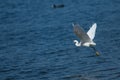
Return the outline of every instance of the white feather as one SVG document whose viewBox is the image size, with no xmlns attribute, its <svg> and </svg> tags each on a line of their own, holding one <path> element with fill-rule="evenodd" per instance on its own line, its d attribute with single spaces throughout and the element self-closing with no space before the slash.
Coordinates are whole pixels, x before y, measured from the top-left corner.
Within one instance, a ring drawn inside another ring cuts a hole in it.
<svg viewBox="0 0 120 80">
<path fill-rule="evenodd" d="M 94 23 L 87 33 L 91 40 L 93 40 L 94 39 L 97 26 L 97 25 L 98 24 Z"/>
</svg>

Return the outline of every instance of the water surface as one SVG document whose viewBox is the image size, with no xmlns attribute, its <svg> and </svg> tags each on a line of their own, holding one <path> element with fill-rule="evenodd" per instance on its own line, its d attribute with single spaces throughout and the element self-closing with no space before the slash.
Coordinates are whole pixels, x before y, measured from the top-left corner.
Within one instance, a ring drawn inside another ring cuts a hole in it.
<svg viewBox="0 0 120 80">
<path fill-rule="evenodd" d="M 58 1 L 50 0 L 46 0 L 42 1 L 38 0 L 10 0 L 6 1 L 1 0 L 0 3 L 0 80 L 119 80 L 120 78 L 120 55 L 119 57 L 120 51 L 119 52 L 120 44 L 120 26 L 119 28 L 120 22 L 120 1 L 116 0 L 94 0 L 90 1 L 86 0 L 81 0 L 77 1 L 73 0 Z M 73 28 L 71 24 L 73 22 L 78 22 L 87 32 L 94 22 L 96 22 L 98 26 L 97 29 L 95 40 L 94 40 L 97 44 L 96 48 L 101 52 L 100 56 L 96 56 L 93 50 L 89 48 L 81 47 L 76 47 L 73 42 L 74 39 L 78 39 L 73 32 Z M 53 9 L 50 5 L 55 4 L 63 4 L 66 6 L 63 8 L 59 8 Z"/>
</svg>

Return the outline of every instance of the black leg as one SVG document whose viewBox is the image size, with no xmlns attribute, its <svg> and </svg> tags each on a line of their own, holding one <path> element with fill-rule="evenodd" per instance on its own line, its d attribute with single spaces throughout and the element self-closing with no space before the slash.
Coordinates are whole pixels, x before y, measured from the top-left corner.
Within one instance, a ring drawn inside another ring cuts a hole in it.
<svg viewBox="0 0 120 80">
<path fill-rule="evenodd" d="M 91 46 L 91 47 L 95 52 L 97 56 L 101 55 L 99 53 L 94 46 Z"/>
</svg>

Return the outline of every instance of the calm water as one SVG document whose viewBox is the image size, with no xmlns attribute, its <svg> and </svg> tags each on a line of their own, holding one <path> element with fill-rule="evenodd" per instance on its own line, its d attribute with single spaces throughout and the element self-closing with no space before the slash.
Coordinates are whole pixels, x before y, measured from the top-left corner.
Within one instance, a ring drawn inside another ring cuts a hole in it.
<svg viewBox="0 0 120 80">
<path fill-rule="evenodd" d="M 120 0 L 89 0 L 91 1 L 85 0 L 47 0 L 1 0 L 0 3 L 0 80 L 120 80 Z M 73 22 L 78 22 L 85 30 L 86 32 L 95 21 L 98 25 L 95 40 L 94 40 L 97 44 L 96 48 L 100 51 L 100 56 L 96 56 L 93 50 L 89 48 L 81 47 L 76 47 L 73 42 L 74 39 L 78 39 L 73 32 L 73 28 L 71 24 Z M 55 3 L 60 5 L 61 3 L 65 4 L 65 8 L 60 8 L 54 9 L 50 6 Z"/>
</svg>

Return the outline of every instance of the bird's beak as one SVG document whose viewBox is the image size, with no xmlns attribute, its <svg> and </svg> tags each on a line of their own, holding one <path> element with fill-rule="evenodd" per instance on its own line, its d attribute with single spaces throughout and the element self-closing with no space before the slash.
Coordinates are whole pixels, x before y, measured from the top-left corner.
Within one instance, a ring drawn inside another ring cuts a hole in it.
<svg viewBox="0 0 120 80">
<path fill-rule="evenodd" d="M 74 23 L 72 23 L 72 26 L 74 26 Z"/>
</svg>

